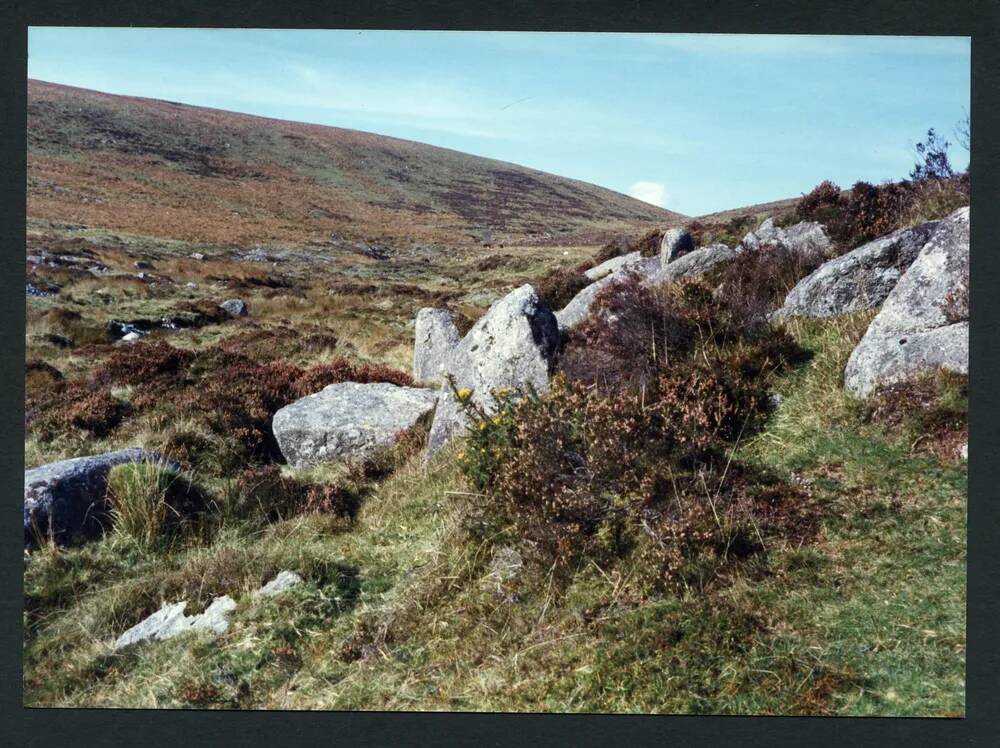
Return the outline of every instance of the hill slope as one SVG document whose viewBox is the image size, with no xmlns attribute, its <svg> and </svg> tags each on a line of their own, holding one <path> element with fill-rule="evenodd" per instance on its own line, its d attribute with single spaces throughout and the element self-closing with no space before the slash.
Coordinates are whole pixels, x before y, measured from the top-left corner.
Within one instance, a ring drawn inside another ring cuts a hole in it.
<svg viewBox="0 0 1000 748">
<path fill-rule="evenodd" d="M 600 187 L 510 164 L 423 144 L 364 132 L 264 118 L 162 101 L 119 96 L 32 80 L 28 82 L 28 219 L 74 223 L 172 239 L 228 245 L 261 242 L 288 244 L 324 243 L 337 238 L 354 241 L 466 243 L 493 234 L 499 242 L 635 230 L 677 222 L 682 216 Z"/>
</svg>

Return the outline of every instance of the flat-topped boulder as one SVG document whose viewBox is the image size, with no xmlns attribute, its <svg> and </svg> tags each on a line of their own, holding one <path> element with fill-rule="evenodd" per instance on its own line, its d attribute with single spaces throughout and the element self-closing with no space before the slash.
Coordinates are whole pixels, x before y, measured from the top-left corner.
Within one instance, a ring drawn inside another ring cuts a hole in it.
<svg viewBox="0 0 1000 748">
<path fill-rule="evenodd" d="M 642 260 L 642 254 L 638 251 L 637 251 L 611 258 L 585 271 L 584 274 L 588 279 L 596 281 L 610 274 L 619 270 L 628 265 L 634 264 Z"/>
<path fill-rule="evenodd" d="M 956 211 L 940 222 L 913 262 L 888 295 L 882 307 L 849 359 L 845 372 L 845 387 L 859 397 L 865 397 L 880 385 L 906 381 L 928 370 L 942 368 L 962 373 L 968 373 L 969 211 L 966 206 Z"/>
<path fill-rule="evenodd" d="M 430 308 L 423 308 L 418 311 L 415 323 L 415 337 L 413 371 L 414 379 L 419 382 L 436 383 L 441 382 L 445 364 L 452 351 L 461 339 L 454 320 L 454 314 L 446 310 Z"/>
<path fill-rule="evenodd" d="M 272 422 L 272 429 L 282 454 L 291 466 L 299 468 L 308 467 L 331 461 L 365 458 L 381 447 L 390 445 L 398 434 L 416 425 L 419 419 L 433 409 L 437 398 L 437 391 L 384 383 L 366 383 L 344 382 L 329 385 L 319 392 L 296 401 L 276 412 Z"/>
<path fill-rule="evenodd" d="M 731 261 L 738 256 L 739 251 L 722 244 L 715 244 L 695 250 L 662 267 L 648 279 L 648 285 L 657 285 L 661 283 L 675 281 L 680 279 L 700 276 L 718 266 Z"/>
<path fill-rule="evenodd" d="M 627 273 L 633 273 L 642 278 L 649 278 L 661 269 L 661 260 L 659 256 L 645 257 L 640 256 L 637 260 L 624 264 L 614 271 L 584 288 L 561 310 L 555 313 L 559 328 L 571 328 L 580 323 L 589 313 L 591 307 L 599 291 L 605 287 L 624 278 Z"/>
<path fill-rule="evenodd" d="M 560 343 L 560 332 L 555 316 L 540 299 L 532 286 L 523 285 L 494 303 L 483 317 L 479 319 L 454 350 L 446 368 L 457 390 L 468 390 L 471 401 L 486 409 L 493 407 L 493 392 L 500 388 L 520 388 L 530 384 L 541 393 L 548 390 L 549 378 Z M 462 433 L 467 421 L 450 386 L 441 389 L 428 441 L 427 457 L 431 456 L 449 441 Z"/>
<path fill-rule="evenodd" d="M 904 273 L 912 264 L 937 227 L 939 222 L 933 221 L 897 231 L 868 243 L 844 255 L 828 261 L 802 280 L 790 291 L 775 317 L 827 317 L 875 308 L 883 303 Z"/>
<path fill-rule="evenodd" d="M 153 462 L 161 464 L 167 469 L 179 472 L 180 467 L 157 454 L 140 448 L 130 448 L 113 452 L 58 461 L 27 470 L 24 474 L 24 496 L 23 515 L 25 548 L 35 548 L 40 540 L 50 539 L 59 545 L 69 545 L 101 535 L 108 521 L 107 482 L 109 470 L 116 465 L 138 462 Z"/>
</svg>

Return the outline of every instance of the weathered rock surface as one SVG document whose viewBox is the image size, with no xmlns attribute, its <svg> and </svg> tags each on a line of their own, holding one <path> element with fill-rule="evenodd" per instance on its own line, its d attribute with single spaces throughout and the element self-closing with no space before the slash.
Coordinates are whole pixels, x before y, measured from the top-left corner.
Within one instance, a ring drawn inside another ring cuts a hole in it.
<svg viewBox="0 0 1000 748">
<path fill-rule="evenodd" d="M 776 317 L 826 317 L 875 308 L 883 303 L 904 273 L 914 261 L 937 227 L 939 222 L 935 221 L 897 231 L 866 244 L 842 256 L 827 262 L 801 281 L 790 291 Z"/>
<path fill-rule="evenodd" d="M 107 475 L 111 468 L 117 465 L 134 462 L 149 461 L 162 463 L 166 468 L 179 471 L 179 465 L 163 460 L 160 455 L 137 447 L 114 452 L 65 460 L 44 465 L 25 471 L 23 517 L 25 547 L 34 548 L 40 538 L 51 538 L 59 545 L 68 545 L 102 534 L 107 518 Z"/>
<path fill-rule="evenodd" d="M 531 285 L 523 285 L 496 302 L 472 328 L 454 350 L 447 364 L 447 373 L 453 378 L 456 389 L 470 389 L 472 402 L 488 409 L 493 406 L 493 390 L 500 388 L 518 388 L 530 384 L 540 392 L 548 390 L 549 377 L 560 342 L 560 333 L 555 316 L 539 299 Z M 467 423 L 450 387 L 446 386 L 440 392 L 428 442 L 427 457 L 432 455 L 454 437 L 460 435 Z"/>
<path fill-rule="evenodd" d="M 776 225 L 771 217 L 763 222 L 759 228 L 745 236 L 740 245 L 742 249 L 757 251 L 769 245 L 778 245 L 805 256 L 814 257 L 828 256 L 833 248 L 832 242 L 821 224 L 814 222 L 801 222 L 785 228 Z"/>
<path fill-rule="evenodd" d="M 117 651 L 144 641 L 169 639 L 182 634 L 194 631 L 204 631 L 218 635 L 225 633 L 229 627 L 228 615 L 238 606 L 229 596 L 215 598 L 201 615 L 185 616 L 186 601 L 170 604 L 165 603 L 158 611 L 126 631 L 113 643 L 113 650 Z"/>
<path fill-rule="evenodd" d="M 304 583 L 303 578 L 293 571 L 283 570 L 276 577 L 255 592 L 255 597 L 271 597 L 279 595 L 295 587 Z"/>
<path fill-rule="evenodd" d="M 647 278 L 659 271 L 661 261 L 659 257 L 641 257 L 637 260 L 626 264 L 618 269 L 582 289 L 564 308 L 555 314 L 558 323 L 561 328 L 571 328 L 586 318 L 597 294 L 600 290 L 610 284 L 622 279 L 626 273 L 635 273 L 641 278 Z"/>
<path fill-rule="evenodd" d="M 627 265 L 636 263 L 642 259 L 642 254 L 638 251 L 611 258 L 590 269 L 584 271 L 584 275 L 589 279 L 595 281 L 621 269 Z"/>
<path fill-rule="evenodd" d="M 430 308 L 421 308 L 416 316 L 413 373 L 414 379 L 419 382 L 438 383 L 442 381 L 444 367 L 448 358 L 461 339 L 454 321 L 454 315 L 449 311 Z"/>
<path fill-rule="evenodd" d="M 219 306 L 231 315 L 235 317 L 248 316 L 248 308 L 245 302 L 239 299 L 230 299 L 221 303 Z"/>
<path fill-rule="evenodd" d="M 968 372 L 969 208 L 962 208 L 941 221 L 912 264 L 889 294 L 882 307 L 849 359 L 845 372 L 845 385 L 848 390 L 864 398 L 878 385 L 905 381 L 923 371 L 939 367 L 964 373 Z"/>
<path fill-rule="evenodd" d="M 142 260 L 134 261 L 134 267 L 139 270 L 153 270 L 154 268 L 153 264 L 147 261 Z"/>
<path fill-rule="evenodd" d="M 367 383 L 344 382 L 330 385 L 318 393 L 303 398 L 277 411 L 273 418 L 272 429 L 284 457 L 293 467 L 307 467 L 330 461 L 365 457 L 380 447 L 389 445 L 399 433 L 415 425 L 420 418 L 434 408 L 438 392 L 425 389 L 399 386 L 387 383 Z"/>
<path fill-rule="evenodd" d="M 739 252 L 722 244 L 718 244 L 700 248 L 683 256 L 663 267 L 649 278 L 648 284 L 653 285 L 701 275 L 724 263 L 731 261 L 737 256 Z"/>
<path fill-rule="evenodd" d="M 666 231 L 661 239 L 660 248 L 660 259 L 663 266 L 695 250 L 695 246 L 692 237 L 686 230 L 675 228 Z"/>
</svg>

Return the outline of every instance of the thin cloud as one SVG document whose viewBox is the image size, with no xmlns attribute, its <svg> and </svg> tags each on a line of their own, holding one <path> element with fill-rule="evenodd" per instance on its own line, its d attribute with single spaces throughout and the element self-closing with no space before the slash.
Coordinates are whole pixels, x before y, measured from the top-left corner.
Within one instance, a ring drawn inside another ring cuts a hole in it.
<svg viewBox="0 0 1000 748">
<path fill-rule="evenodd" d="M 665 207 L 665 202 L 669 196 L 665 189 L 665 185 L 661 183 L 648 181 L 637 181 L 630 185 L 628 189 L 628 194 L 632 197 L 647 203 L 660 207 Z"/>
</svg>

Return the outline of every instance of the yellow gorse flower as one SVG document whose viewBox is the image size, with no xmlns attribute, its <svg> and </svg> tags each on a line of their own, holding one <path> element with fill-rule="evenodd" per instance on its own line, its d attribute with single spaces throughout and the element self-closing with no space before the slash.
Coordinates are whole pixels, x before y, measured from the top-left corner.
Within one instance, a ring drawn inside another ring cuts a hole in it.
<svg viewBox="0 0 1000 748">
<path fill-rule="evenodd" d="M 458 398 L 463 400 L 468 398 L 472 393 L 471 389 L 467 388 L 463 388 L 458 391 L 457 396 Z"/>
</svg>

